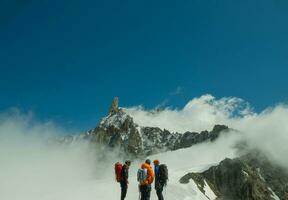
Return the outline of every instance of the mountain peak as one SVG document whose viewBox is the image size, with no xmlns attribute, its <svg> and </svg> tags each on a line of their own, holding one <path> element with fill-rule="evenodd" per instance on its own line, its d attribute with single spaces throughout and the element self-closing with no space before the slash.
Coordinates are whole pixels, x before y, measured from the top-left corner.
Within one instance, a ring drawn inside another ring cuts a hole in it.
<svg viewBox="0 0 288 200">
<path fill-rule="evenodd" d="M 109 111 L 109 115 L 112 114 L 118 113 L 119 111 L 119 98 L 118 97 L 114 97 L 114 98 L 110 107 Z"/>
</svg>

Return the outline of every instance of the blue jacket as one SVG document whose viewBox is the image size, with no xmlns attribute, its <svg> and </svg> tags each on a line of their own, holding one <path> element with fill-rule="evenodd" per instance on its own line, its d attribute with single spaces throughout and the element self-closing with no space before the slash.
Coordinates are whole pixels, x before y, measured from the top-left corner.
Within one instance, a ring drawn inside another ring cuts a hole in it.
<svg viewBox="0 0 288 200">
<path fill-rule="evenodd" d="M 159 166 L 155 166 L 154 168 L 155 176 L 155 181 L 156 183 L 159 179 Z"/>
</svg>

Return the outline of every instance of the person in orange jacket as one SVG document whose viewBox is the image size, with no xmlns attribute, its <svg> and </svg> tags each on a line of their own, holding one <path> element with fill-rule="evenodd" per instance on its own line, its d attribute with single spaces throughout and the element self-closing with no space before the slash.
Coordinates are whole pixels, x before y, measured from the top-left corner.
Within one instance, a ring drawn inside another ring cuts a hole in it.
<svg viewBox="0 0 288 200">
<path fill-rule="evenodd" d="M 153 183 L 154 179 L 154 173 L 151 164 L 151 162 L 148 158 L 143 165 L 142 163 L 142 168 L 145 168 L 147 171 L 146 179 L 141 184 L 140 182 L 139 188 L 141 195 L 141 200 L 150 200 L 151 188 L 151 184 Z"/>
</svg>

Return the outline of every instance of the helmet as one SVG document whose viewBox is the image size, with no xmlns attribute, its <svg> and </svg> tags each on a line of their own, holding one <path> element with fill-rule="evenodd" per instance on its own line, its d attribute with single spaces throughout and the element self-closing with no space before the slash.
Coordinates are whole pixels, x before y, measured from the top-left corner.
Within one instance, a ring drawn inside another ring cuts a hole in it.
<svg viewBox="0 0 288 200">
<path fill-rule="evenodd" d="M 159 165 L 160 163 L 160 161 L 156 159 L 156 160 L 153 161 L 154 165 Z"/>
<path fill-rule="evenodd" d="M 150 159 L 146 159 L 145 163 L 146 163 L 150 165 L 151 164 L 151 160 Z"/>
</svg>

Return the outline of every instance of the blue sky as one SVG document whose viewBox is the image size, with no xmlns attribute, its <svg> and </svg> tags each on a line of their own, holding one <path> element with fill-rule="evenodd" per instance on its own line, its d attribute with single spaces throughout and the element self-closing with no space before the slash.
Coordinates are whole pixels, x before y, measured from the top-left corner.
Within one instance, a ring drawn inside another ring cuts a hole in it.
<svg viewBox="0 0 288 200">
<path fill-rule="evenodd" d="M 247 100 L 258 111 L 280 102 L 288 102 L 288 54 L 288 2 L 283 0 L 205 1 L 201 0 L 187 1 L 132 1 L 45 0 L 41 1 L 31 0 L 1 0 L 0 8 L 0 110 L 4 111 L 12 107 L 17 107 L 24 112 L 32 111 L 41 119 L 46 120 L 51 119 L 65 126 L 80 130 L 94 127 L 99 118 L 105 115 L 114 96 L 120 96 L 121 106 L 143 105 L 149 109 L 165 102 L 167 106 L 182 107 L 192 98 L 208 93 L 220 98 L 226 96 L 236 96 Z"/>
</svg>

